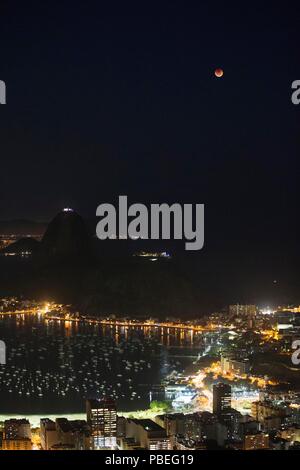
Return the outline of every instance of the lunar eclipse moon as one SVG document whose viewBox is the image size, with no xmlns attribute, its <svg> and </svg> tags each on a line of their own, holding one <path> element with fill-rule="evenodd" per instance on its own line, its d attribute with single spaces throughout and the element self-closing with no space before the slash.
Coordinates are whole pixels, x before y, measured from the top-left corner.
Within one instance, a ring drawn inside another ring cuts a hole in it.
<svg viewBox="0 0 300 470">
<path fill-rule="evenodd" d="M 221 78 L 224 74 L 224 73 L 223 69 L 219 68 L 217 68 L 214 73 L 216 74 L 214 75 L 218 78 Z"/>
</svg>

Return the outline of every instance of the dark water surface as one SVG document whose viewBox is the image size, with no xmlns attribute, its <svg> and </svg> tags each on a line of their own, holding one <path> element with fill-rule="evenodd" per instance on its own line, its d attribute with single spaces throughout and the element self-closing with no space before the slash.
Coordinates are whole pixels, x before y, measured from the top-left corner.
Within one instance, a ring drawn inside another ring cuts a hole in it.
<svg viewBox="0 0 300 470">
<path fill-rule="evenodd" d="M 0 339 L 6 342 L 7 354 L 7 365 L 0 365 L 0 413 L 75 413 L 85 411 L 85 398 L 107 396 L 115 398 L 119 409 L 126 411 L 143 409 L 149 406 L 149 390 L 153 384 L 160 384 L 172 370 L 183 371 L 192 360 L 189 355 L 196 355 L 199 336 L 186 331 L 143 327 L 129 328 L 118 328 L 106 326 L 47 320 L 37 315 L 0 316 Z"/>
</svg>

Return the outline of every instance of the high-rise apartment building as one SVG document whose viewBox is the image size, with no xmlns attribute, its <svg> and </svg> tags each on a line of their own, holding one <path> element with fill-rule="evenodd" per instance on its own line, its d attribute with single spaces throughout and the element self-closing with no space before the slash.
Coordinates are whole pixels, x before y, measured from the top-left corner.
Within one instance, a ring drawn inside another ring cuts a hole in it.
<svg viewBox="0 0 300 470">
<path fill-rule="evenodd" d="M 227 384 L 221 383 L 219 383 L 213 386 L 213 413 L 217 415 L 220 415 L 227 412 L 231 407 L 231 386 Z"/>
<path fill-rule="evenodd" d="M 114 400 L 107 398 L 101 400 L 89 399 L 86 403 L 87 420 L 91 433 L 92 447 L 93 449 L 110 448 L 116 447 L 117 425 L 117 421 L 116 404 Z"/>
<path fill-rule="evenodd" d="M 236 304 L 234 305 L 229 305 L 229 313 L 230 317 L 234 316 L 245 317 L 254 317 L 256 313 L 257 309 L 256 305 L 250 304 Z"/>
</svg>

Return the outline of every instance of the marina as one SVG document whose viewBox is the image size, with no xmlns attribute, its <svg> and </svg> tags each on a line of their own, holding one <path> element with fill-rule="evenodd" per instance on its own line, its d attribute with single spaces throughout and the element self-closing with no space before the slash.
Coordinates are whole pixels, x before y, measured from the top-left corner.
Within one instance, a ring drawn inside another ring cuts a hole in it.
<svg viewBox="0 0 300 470">
<path fill-rule="evenodd" d="M 182 372 L 185 368 L 196 356 L 197 337 L 202 334 L 189 331 L 171 330 L 138 326 L 129 329 L 123 326 L 93 324 L 46 319 L 41 315 L 20 315 L 0 315 L 0 332 L 7 349 L 7 364 L 0 366 L 0 397 L 6 412 L 17 413 L 76 413 L 84 411 L 84 400 L 89 397 L 110 396 L 117 401 L 119 409 L 126 411 L 133 411 L 147 408 L 149 404 L 149 391 L 153 383 L 160 384 L 171 372 Z"/>
</svg>

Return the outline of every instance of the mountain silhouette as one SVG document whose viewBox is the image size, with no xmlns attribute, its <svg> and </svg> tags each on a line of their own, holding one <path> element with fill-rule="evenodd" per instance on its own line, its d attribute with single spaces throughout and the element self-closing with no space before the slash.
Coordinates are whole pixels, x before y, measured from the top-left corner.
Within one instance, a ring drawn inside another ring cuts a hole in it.
<svg viewBox="0 0 300 470">
<path fill-rule="evenodd" d="M 52 221 L 50 222 L 41 242 L 41 254 L 45 257 L 67 258 L 82 257 L 88 256 L 90 252 L 90 237 L 84 221 L 82 217 L 72 209 L 66 208 L 56 215 Z"/>
</svg>

